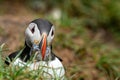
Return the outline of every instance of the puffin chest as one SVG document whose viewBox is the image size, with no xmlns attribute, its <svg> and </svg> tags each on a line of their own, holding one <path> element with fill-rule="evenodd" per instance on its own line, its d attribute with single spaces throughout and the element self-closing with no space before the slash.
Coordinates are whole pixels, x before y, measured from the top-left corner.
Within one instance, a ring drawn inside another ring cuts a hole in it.
<svg viewBox="0 0 120 80">
<path fill-rule="evenodd" d="M 34 62 L 30 63 L 32 62 L 28 63 L 24 62 L 19 58 L 17 58 L 13 63 L 14 66 L 25 67 L 25 65 L 27 69 L 30 70 L 40 70 L 43 75 L 44 76 L 48 78 L 48 77 L 51 78 L 59 77 L 60 78 L 64 76 L 65 75 L 65 71 L 63 66 L 61 62 L 60 62 L 58 58 L 55 58 L 55 60 L 46 62 L 47 61 L 42 61 Z"/>
</svg>

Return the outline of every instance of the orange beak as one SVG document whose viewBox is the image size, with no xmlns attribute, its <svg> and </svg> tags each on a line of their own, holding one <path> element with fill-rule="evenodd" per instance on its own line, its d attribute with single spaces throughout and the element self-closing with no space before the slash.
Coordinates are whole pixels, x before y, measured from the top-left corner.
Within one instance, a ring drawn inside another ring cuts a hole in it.
<svg viewBox="0 0 120 80">
<path fill-rule="evenodd" d="M 45 55 L 46 51 L 47 39 L 47 35 L 43 35 L 42 45 L 41 50 L 42 56 L 42 60 L 44 60 Z"/>
</svg>

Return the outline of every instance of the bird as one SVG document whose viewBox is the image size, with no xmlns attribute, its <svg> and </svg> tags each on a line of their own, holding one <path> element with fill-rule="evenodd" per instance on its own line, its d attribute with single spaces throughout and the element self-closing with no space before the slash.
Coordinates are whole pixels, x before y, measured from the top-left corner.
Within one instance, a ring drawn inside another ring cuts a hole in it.
<svg viewBox="0 0 120 80">
<path fill-rule="evenodd" d="M 43 76 L 47 77 L 45 76 L 47 76 L 53 79 L 53 80 L 57 77 L 62 78 L 59 80 L 64 80 L 65 73 L 65 69 L 61 61 L 62 61 L 62 59 L 55 55 L 53 51 L 52 50 L 52 46 L 53 40 L 55 33 L 55 28 L 53 24 L 49 21 L 45 19 L 37 18 L 39 19 L 36 19 L 30 22 L 28 26 L 25 31 L 25 39 L 24 48 L 21 50 L 16 51 L 7 56 L 6 60 L 5 61 L 6 64 L 8 65 L 12 64 L 13 66 L 17 66 L 21 67 L 28 66 L 26 67 L 30 70 L 36 70 L 40 68 L 42 68 L 43 73 L 44 71 Z"/>
</svg>

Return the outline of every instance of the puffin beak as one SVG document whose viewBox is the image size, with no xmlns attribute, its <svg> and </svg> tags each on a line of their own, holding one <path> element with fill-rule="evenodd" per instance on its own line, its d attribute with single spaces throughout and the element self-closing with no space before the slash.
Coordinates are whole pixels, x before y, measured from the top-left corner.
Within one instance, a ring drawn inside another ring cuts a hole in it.
<svg viewBox="0 0 120 80">
<path fill-rule="evenodd" d="M 47 35 L 45 34 L 44 33 L 42 39 L 40 43 L 41 47 L 42 59 L 43 61 L 45 56 L 46 51 L 47 41 Z"/>
</svg>

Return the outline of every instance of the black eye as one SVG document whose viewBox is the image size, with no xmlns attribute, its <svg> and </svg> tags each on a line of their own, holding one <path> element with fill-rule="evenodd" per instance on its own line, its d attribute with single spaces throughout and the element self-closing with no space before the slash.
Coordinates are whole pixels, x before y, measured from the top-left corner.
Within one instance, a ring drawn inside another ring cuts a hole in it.
<svg viewBox="0 0 120 80">
<path fill-rule="evenodd" d="M 32 33 L 34 33 L 35 29 L 35 25 L 31 30 Z"/>
<path fill-rule="evenodd" d="M 55 35 L 54 34 L 54 31 L 52 31 L 51 36 Z"/>
</svg>

